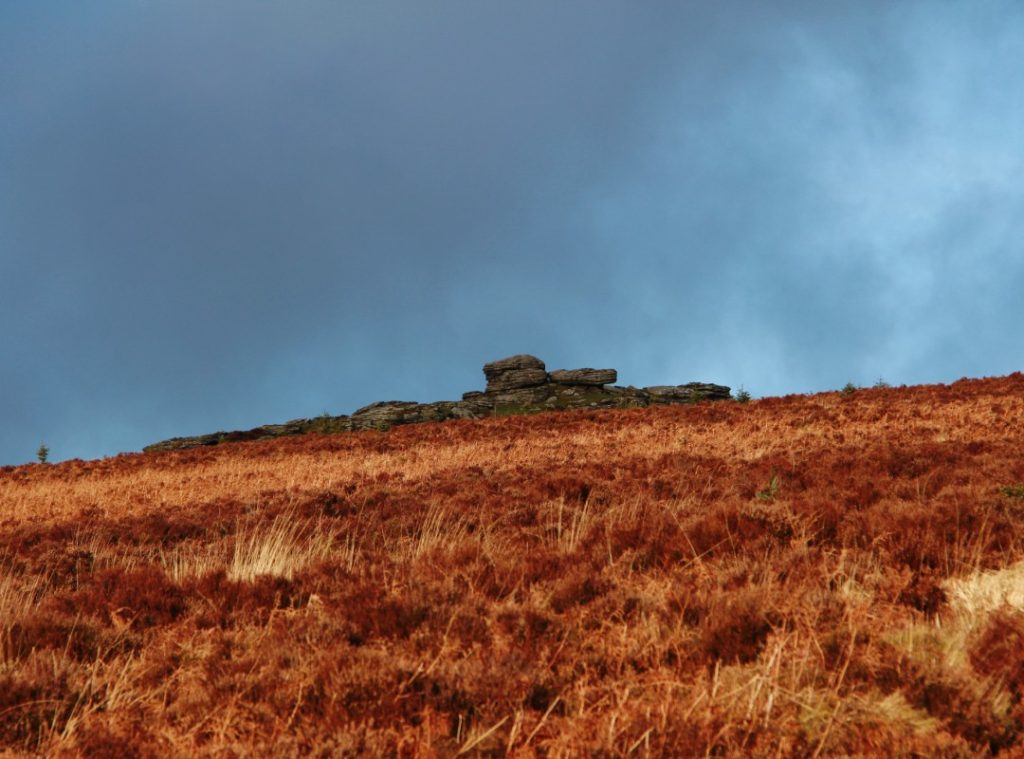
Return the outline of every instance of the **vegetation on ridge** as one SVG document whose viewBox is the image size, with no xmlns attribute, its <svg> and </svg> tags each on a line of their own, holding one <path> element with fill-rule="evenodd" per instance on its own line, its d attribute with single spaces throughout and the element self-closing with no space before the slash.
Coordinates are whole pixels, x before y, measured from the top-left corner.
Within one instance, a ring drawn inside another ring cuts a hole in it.
<svg viewBox="0 0 1024 759">
<path fill-rule="evenodd" d="M 270 755 L 483 756 L 826 756 L 971 756 L 1024 751 L 1024 575 L 1020 483 L 1024 482 L 1024 376 L 931 386 L 719 403 L 456 421 L 336 435 L 290 437 L 253 443 L 0 470 L 0 747 L 11 751 L 98 756 Z"/>
</svg>

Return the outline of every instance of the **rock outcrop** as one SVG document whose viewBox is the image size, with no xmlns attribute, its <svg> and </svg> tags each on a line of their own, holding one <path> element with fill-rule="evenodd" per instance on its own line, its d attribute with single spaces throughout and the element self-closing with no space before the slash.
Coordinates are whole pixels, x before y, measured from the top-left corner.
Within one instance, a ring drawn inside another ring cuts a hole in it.
<svg viewBox="0 0 1024 759">
<path fill-rule="evenodd" d="M 540 386 L 549 381 L 544 362 L 537 358 L 526 354 L 521 354 L 485 364 L 483 368 L 487 383 L 486 388 L 486 393 L 498 393 L 510 390 Z"/>
<path fill-rule="evenodd" d="M 145 447 L 146 452 L 183 449 L 222 443 L 263 439 L 316 432 L 327 433 L 363 430 L 383 430 L 399 425 L 456 419 L 471 419 L 583 408 L 630 408 L 669 404 L 683 404 L 731 398 L 729 386 L 695 382 L 676 386 L 656 386 L 644 388 L 614 386 L 617 370 L 585 368 L 547 372 L 544 362 L 534 356 L 520 354 L 486 364 L 483 368 L 486 381 L 486 391 L 470 391 L 463 394 L 461 401 L 442 401 L 424 404 L 410 401 L 381 401 L 359 409 L 348 416 L 323 416 L 311 419 L 297 419 L 283 424 L 267 425 L 245 431 L 221 432 L 198 436 L 174 438 Z"/>
<path fill-rule="evenodd" d="M 454 408 L 458 403 L 445 401 L 427 404 L 403 401 L 386 401 L 375 403 L 358 410 L 351 415 L 352 428 L 356 430 L 373 429 L 387 429 L 396 425 L 446 420 L 455 417 Z"/>
<path fill-rule="evenodd" d="M 730 388 L 718 385 L 706 383 L 689 383 L 684 385 L 674 386 L 655 386 L 644 388 L 645 392 L 651 397 L 652 403 L 664 404 L 669 403 L 689 403 L 704 400 L 717 400 L 731 398 Z"/>
<path fill-rule="evenodd" d="M 559 384 L 570 385 L 603 386 L 613 384 L 617 381 L 617 371 L 613 369 L 599 369 L 584 368 L 572 370 L 556 370 L 550 373 L 550 381 Z"/>
</svg>

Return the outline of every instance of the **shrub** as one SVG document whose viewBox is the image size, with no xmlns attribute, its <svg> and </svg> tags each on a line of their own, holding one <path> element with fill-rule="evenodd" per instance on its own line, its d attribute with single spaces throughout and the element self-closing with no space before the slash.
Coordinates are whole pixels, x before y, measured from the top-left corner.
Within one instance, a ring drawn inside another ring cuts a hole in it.
<svg viewBox="0 0 1024 759">
<path fill-rule="evenodd" d="M 756 497 L 760 500 L 772 500 L 777 494 L 779 490 L 779 481 L 777 475 L 773 473 L 767 487 L 756 494 Z"/>
<path fill-rule="evenodd" d="M 845 396 L 851 396 L 860 388 L 852 382 L 849 382 L 841 389 L 841 393 Z"/>
<path fill-rule="evenodd" d="M 46 464 L 48 460 L 49 452 L 49 448 L 42 442 L 37 452 L 37 456 L 39 463 Z"/>
<path fill-rule="evenodd" d="M 751 399 L 751 394 L 741 386 L 736 395 L 735 400 L 739 403 L 744 404 L 748 403 Z"/>
</svg>

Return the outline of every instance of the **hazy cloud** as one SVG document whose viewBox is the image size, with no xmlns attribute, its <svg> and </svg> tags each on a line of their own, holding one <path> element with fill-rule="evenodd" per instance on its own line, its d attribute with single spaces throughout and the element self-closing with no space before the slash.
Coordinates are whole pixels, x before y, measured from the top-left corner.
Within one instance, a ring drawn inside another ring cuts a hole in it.
<svg viewBox="0 0 1024 759">
<path fill-rule="evenodd" d="M 448 399 L 482 384 L 481 363 L 513 352 L 536 352 L 552 366 L 612 365 L 626 384 L 713 380 L 767 394 L 820 390 L 884 377 L 897 385 L 1004 373 L 1020 369 L 1022 186 L 1024 14 L 1015 3 L 721 3 L 527 2 L 506 6 L 468 2 L 144 3 L 123 1 L 98 4 L 8 2 L 0 11 L 0 464 L 27 461 L 44 438 L 56 458 L 102 456 L 166 437 L 352 409 L 376 399 Z"/>
</svg>

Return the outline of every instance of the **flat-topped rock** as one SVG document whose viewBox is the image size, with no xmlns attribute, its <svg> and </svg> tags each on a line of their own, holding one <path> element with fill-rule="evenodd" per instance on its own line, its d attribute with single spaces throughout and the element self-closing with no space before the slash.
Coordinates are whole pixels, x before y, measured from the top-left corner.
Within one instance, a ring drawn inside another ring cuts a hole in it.
<svg viewBox="0 0 1024 759">
<path fill-rule="evenodd" d="M 683 385 L 671 386 L 653 386 L 642 389 L 652 398 L 653 403 L 690 403 L 702 400 L 717 400 L 731 398 L 730 387 L 708 383 L 699 383 L 695 382 Z"/>
<path fill-rule="evenodd" d="M 549 373 L 550 381 L 557 384 L 570 385 L 602 386 L 614 384 L 617 380 L 617 371 L 613 369 L 603 369 L 582 368 L 570 370 L 556 370 Z"/>
<path fill-rule="evenodd" d="M 539 386 L 547 383 L 548 377 L 544 362 L 533 356 L 525 354 L 516 355 L 485 364 L 483 369 L 487 382 L 486 393 L 499 393 L 517 389 Z"/>
<path fill-rule="evenodd" d="M 545 369 L 545 363 L 537 357 L 527 354 L 519 354 L 512 356 L 486 363 L 483 367 L 484 375 L 489 378 L 500 374 L 510 370 L 533 369 Z"/>
</svg>

